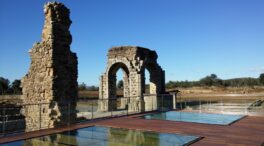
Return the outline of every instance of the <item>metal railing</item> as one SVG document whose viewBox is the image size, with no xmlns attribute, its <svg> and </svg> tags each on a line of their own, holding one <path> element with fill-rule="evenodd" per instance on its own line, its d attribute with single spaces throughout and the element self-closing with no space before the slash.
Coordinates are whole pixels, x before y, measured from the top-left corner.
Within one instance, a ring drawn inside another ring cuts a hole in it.
<svg viewBox="0 0 264 146">
<path fill-rule="evenodd" d="M 248 98 L 242 98 L 222 97 L 218 97 L 216 98 L 178 98 L 177 100 L 177 104 L 176 106 L 178 110 L 194 111 L 199 112 L 213 113 L 232 114 L 239 114 L 257 116 L 264 116 L 264 97 Z"/>
<path fill-rule="evenodd" d="M 46 103 L 28 104 L 6 105 L 0 105 L 0 137 L 3 137 L 12 134 L 20 132 L 41 130 L 44 129 L 52 128 L 51 120 L 55 122 L 52 123 L 57 127 L 64 126 L 69 126 L 73 124 L 91 121 L 96 119 L 105 118 L 111 118 L 115 117 L 124 116 L 155 111 L 165 111 L 172 110 L 173 106 L 172 101 L 172 96 L 168 94 L 162 94 L 158 95 L 145 95 L 142 97 L 137 96 L 131 97 L 126 97 L 107 99 L 93 99 L 81 100 L 77 102 L 70 102 L 57 105 L 54 103 Z M 25 123 L 29 122 L 30 124 Z"/>
<path fill-rule="evenodd" d="M 142 96 L 126 97 L 107 99 L 94 99 L 80 100 L 77 102 L 68 102 L 58 105 L 51 103 L 21 104 L 14 105 L 10 104 L 6 105 L 0 105 L 0 137 L 2 137 L 19 132 L 24 132 L 31 128 L 31 131 L 46 129 L 54 127 L 49 123 L 53 120 L 56 127 L 65 126 L 69 126 L 73 124 L 91 121 L 102 118 L 110 118 L 156 111 L 160 111 L 162 112 L 172 110 L 174 109 L 186 111 L 194 111 L 204 113 L 238 114 L 260 116 L 264 116 L 264 97 L 252 98 L 236 98 L 232 99 L 224 97 L 212 98 L 185 98 L 177 97 L 173 103 L 173 96 L 169 94 L 162 94 L 158 95 L 152 94 L 147 94 Z M 32 124 L 26 124 L 27 120 Z M 30 115 L 29 117 L 25 117 L 26 115 Z"/>
</svg>

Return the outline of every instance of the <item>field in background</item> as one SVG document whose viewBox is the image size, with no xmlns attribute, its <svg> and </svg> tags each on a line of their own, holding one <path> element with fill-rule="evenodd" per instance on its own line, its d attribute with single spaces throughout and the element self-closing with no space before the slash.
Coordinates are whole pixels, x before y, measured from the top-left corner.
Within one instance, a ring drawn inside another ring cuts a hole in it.
<svg viewBox="0 0 264 146">
<path fill-rule="evenodd" d="M 196 99 L 209 99 L 211 100 L 216 99 L 218 100 L 222 98 L 223 99 L 255 99 L 264 98 L 264 87 L 260 87 L 248 88 L 250 87 L 244 88 L 229 88 L 209 87 L 208 88 L 202 87 L 193 87 L 191 88 L 180 88 L 167 90 L 168 92 L 178 90 L 180 90 L 179 98 Z M 17 103 L 21 102 L 21 100 L 19 95 L 1 95 L 0 98 L 0 103 Z M 98 91 L 79 91 L 79 98 L 83 99 L 87 98 L 88 99 L 96 99 L 100 96 Z M 122 96 L 123 92 L 122 90 L 118 90 L 117 92 L 117 96 Z"/>
<path fill-rule="evenodd" d="M 206 88 L 204 87 L 194 87 L 190 88 L 180 88 L 167 90 L 167 92 L 178 90 L 180 91 L 176 100 L 177 103 L 175 108 L 186 111 L 190 111 L 210 113 L 235 114 L 247 115 L 256 116 L 264 116 L 264 87 L 244 88 L 230 88 L 210 87 Z M 89 99 L 93 97 L 98 97 L 98 91 L 80 91 L 80 99 L 84 99 L 78 102 L 77 107 L 80 111 L 87 111 L 87 109 L 90 105 L 89 100 L 84 100 Z M 122 96 L 122 89 L 117 91 L 118 96 Z M 162 102 L 158 104 L 164 104 Z"/>
<path fill-rule="evenodd" d="M 212 87 L 192 87 L 190 88 L 182 88 L 172 89 L 168 89 L 167 92 L 178 90 L 180 91 L 180 96 L 183 98 L 220 98 L 218 97 L 225 98 L 249 98 L 260 97 L 264 97 L 264 87 L 253 87 L 251 88 L 247 87 L 233 88 L 235 87 L 230 88 Z M 79 97 L 84 98 L 98 98 L 99 96 L 99 92 L 97 91 L 79 91 Z M 118 90 L 117 92 L 117 96 L 122 96 L 122 90 Z"/>
<path fill-rule="evenodd" d="M 255 93 L 259 93 L 264 92 L 264 86 L 257 86 L 253 87 L 220 87 L 200 87 L 182 88 L 176 88 L 181 91 L 182 94 L 217 94 L 221 93 L 230 94 L 242 94 Z M 176 90 L 174 89 L 168 89 L 167 91 Z"/>
</svg>

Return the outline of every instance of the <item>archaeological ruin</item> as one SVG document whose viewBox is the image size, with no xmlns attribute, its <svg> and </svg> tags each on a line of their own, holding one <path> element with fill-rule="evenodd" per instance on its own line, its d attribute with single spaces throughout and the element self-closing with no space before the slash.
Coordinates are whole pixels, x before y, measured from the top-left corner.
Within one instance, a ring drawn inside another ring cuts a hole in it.
<svg viewBox="0 0 264 146">
<path fill-rule="evenodd" d="M 120 68 L 123 72 L 124 94 L 123 92 L 124 97 L 121 101 L 121 107 L 127 106 L 128 111 L 149 111 L 157 108 L 158 100 L 158 95 L 165 92 L 165 71 L 161 68 L 157 62 L 158 56 L 156 52 L 143 47 L 125 46 L 115 47 L 110 49 L 108 53 L 108 58 L 106 70 L 104 74 L 100 77 L 99 98 L 99 109 L 102 111 L 106 111 L 115 110 L 117 107 L 117 102 L 115 102 L 116 96 L 116 73 Z M 145 94 L 145 72 L 146 68 L 150 74 L 150 94 Z"/>
<path fill-rule="evenodd" d="M 24 106 L 23 113 L 25 115 L 26 127 L 26 131 L 29 131 L 55 127 L 59 125 L 69 124 L 76 119 L 76 112 L 73 112 L 76 106 L 76 101 L 78 96 L 77 69 L 77 58 L 76 54 L 70 51 L 70 45 L 72 41 L 72 37 L 69 30 L 71 23 L 69 16 L 70 12 L 62 3 L 54 2 L 48 2 L 44 7 L 45 21 L 42 33 L 42 41 L 34 44 L 33 48 L 29 51 L 31 59 L 30 69 L 27 74 L 23 77 L 22 81 L 23 94 L 22 98 Z"/>
<path fill-rule="evenodd" d="M 69 30 L 71 23 L 69 16 L 70 12 L 62 3 L 54 2 L 49 2 L 44 7 L 45 21 L 42 33 L 42 38 L 41 42 L 36 43 L 30 51 L 31 62 L 29 71 L 23 78 L 21 82 L 22 90 L 23 94 L 22 99 L 23 108 L 22 112 L 25 117 L 26 131 L 30 131 L 56 127 L 61 125 L 70 124 L 76 121 L 77 117 L 76 104 L 78 97 L 78 87 L 77 78 L 78 74 L 77 67 L 78 62 L 76 54 L 71 52 L 70 45 L 72 41 L 72 37 Z M 158 56 L 156 52 L 146 48 L 131 46 L 113 47 L 109 50 L 108 55 L 107 67 L 105 73 L 101 76 L 100 81 L 98 107 L 97 112 L 107 112 L 117 110 L 117 105 L 129 112 L 140 112 L 156 110 L 159 105 L 160 95 L 165 93 L 165 72 L 157 62 Z M 123 72 L 123 77 L 124 87 L 123 91 L 124 96 L 121 100 L 120 105 L 117 101 L 116 90 L 116 73 L 120 68 Z M 145 94 L 145 70 L 149 70 L 150 76 L 149 93 Z"/>
</svg>

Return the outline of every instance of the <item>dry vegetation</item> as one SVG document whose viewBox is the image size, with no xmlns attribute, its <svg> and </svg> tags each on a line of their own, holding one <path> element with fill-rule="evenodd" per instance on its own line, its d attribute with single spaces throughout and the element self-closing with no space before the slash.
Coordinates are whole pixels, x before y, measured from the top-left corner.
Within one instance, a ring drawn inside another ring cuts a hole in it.
<svg viewBox="0 0 264 146">
<path fill-rule="evenodd" d="M 263 85 L 262 87 L 258 86 L 260 87 L 230 87 L 226 88 L 222 87 L 200 87 L 180 88 L 176 88 L 181 92 L 181 96 L 184 98 L 202 98 L 200 97 L 206 98 L 221 97 L 232 98 L 236 97 L 239 98 L 243 97 L 243 98 L 262 97 L 264 97 L 264 89 Z M 83 97 L 90 98 L 98 97 L 99 95 L 98 91 L 79 91 L 79 97 Z M 122 90 L 118 90 L 117 93 L 118 96 L 122 96 Z M 175 90 L 177 90 L 175 89 L 169 89 L 171 90 L 166 90 L 169 92 Z"/>
<path fill-rule="evenodd" d="M 264 92 L 264 87 L 262 86 L 258 86 L 254 87 L 199 87 L 181 88 L 176 88 L 181 91 L 182 94 L 220 94 L 246 94 L 259 93 Z M 172 88 L 171 90 L 167 90 L 169 91 L 173 90 Z"/>
<path fill-rule="evenodd" d="M 264 87 L 262 86 L 263 87 L 257 86 L 259 87 L 230 87 L 226 88 L 220 87 L 201 87 L 181 88 L 177 89 L 181 91 L 181 93 L 180 94 L 182 98 L 195 99 L 221 99 L 255 99 L 264 98 Z"/>
<path fill-rule="evenodd" d="M 99 91 L 89 91 L 85 90 L 87 91 L 79 91 L 79 97 L 86 98 L 98 98 L 99 96 Z M 118 90 L 117 92 L 117 96 L 122 96 L 123 95 L 122 91 L 123 92 L 122 90 Z"/>
<path fill-rule="evenodd" d="M 99 92 L 97 91 L 79 91 L 78 95 L 79 93 L 79 97 L 83 97 L 90 98 L 99 97 Z"/>
</svg>

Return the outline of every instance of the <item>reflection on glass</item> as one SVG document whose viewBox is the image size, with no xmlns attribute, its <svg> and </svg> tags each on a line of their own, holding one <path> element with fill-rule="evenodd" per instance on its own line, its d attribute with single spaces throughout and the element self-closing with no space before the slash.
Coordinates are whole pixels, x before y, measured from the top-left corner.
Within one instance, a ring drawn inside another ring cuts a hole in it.
<svg viewBox="0 0 264 146">
<path fill-rule="evenodd" d="M 4 146 L 18 146 L 22 145 L 33 146 L 53 146 L 57 145 L 66 146 L 70 145 L 71 146 L 170 146 L 187 145 L 199 139 L 199 137 L 182 135 L 174 134 L 161 133 L 151 132 L 147 132 L 135 130 L 131 130 L 118 128 L 112 128 L 104 127 L 95 126 L 86 128 L 72 131 L 64 132 L 63 133 L 46 136 L 31 139 L 23 141 L 19 141 L 5 144 Z"/>
<path fill-rule="evenodd" d="M 188 112 L 179 112 L 171 111 L 169 112 L 164 112 L 155 114 L 151 114 L 143 116 L 142 117 L 142 118 L 147 119 L 151 119 L 166 120 L 175 121 L 192 122 L 198 123 L 213 124 L 224 125 L 228 125 L 244 117 L 243 115 L 233 115 L 215 114 L 200 113 Z"/>
</svg>

